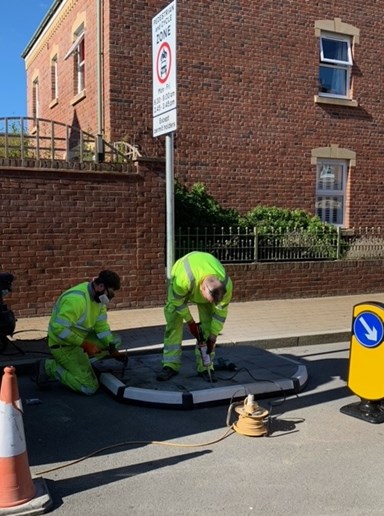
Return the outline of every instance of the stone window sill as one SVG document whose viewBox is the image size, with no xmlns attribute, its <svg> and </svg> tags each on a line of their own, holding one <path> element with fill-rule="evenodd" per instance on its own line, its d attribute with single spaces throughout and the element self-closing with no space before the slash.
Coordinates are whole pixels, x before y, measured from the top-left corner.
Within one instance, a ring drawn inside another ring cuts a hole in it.
<svg viewBox="0 0 384 516">
<path fill-rule="evenodd" d="M 73 106 L 82 100 L 86 97 L 86 90 L 84 89 L 73 98 L 70 102 L 71 105 Z"/>
<path fill-rule="evenodd" d="M 314 98 L 314 102 L 318 104 L 322 104 L 335 105 L 351 107 L 358 107 L 358 103 L 356 100 L 348 99 L 343 99 L 328 97 L 323 97 L 315 94 Z"/>
</svg>

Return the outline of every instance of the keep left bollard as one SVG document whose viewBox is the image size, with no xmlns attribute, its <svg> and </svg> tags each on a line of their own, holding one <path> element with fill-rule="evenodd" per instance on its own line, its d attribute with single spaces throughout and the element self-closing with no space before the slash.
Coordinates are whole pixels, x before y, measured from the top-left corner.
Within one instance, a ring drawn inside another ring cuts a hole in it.
<svg viewBox="0 0 384 516">
<path fill-rule="evenodd" d="M 383 378 L 384 362 L 384 305 L 376 302 L 366 302 L 354 306 L 352 328 L 349 363 L 348 380 L 348 386 L 352 392 L 361 398 L 360 402 L 350 404 L 340 408 L 342 413 L 373 423 L 384 423 L 384 382 Z"/>
<path fill-rule="evenodd" d="M 22 404 L 20 399 L 16 375 L 14 366 L 5 367 L 0 390 L 0 515 L 13 514 L 42 514 L 53 504 L 48 492 L 44 480 L 40 478 L 32 479 L 29 466 L 24 429 Z"/>
</svg>

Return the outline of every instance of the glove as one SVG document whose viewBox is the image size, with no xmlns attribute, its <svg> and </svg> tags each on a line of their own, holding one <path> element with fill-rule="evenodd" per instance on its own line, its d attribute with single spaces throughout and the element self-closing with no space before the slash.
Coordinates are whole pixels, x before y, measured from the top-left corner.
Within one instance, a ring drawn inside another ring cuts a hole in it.
<svg viewBox="0 0 384 516">
<path fill-rule="evenodd" d="M 109 344 L 108 349 L 109 354 L 112 356 L 115 354 L 118 354 L 119 352 L 114 342 L 113 342 Z"/>
<path fill-rule="evenodd" d="M 102 350 L 99 348 L 94 344 L 90 342 L 85 341 L 81 346 L 85 352 L 90 357 L 92 357 L 100 353 Z"/>
<path fill-rule="evenodd" d="M 116 350 L 111 353 L 110 352 L 110 357 L 113 358 L 118 361 L 126 363 L 127 362 L 127 358 L 126 353 L 120 353 L 120 352 Z"/>
<path fill-rule="evenodd" d="M 207 353 L 208 355 L 212 353 L 214 349 L 216 342 L 217 337 L 213 335 L 210 335 L 207 340 L 206 342 L 207 346 Z"/>
<path fill-rule="evenodd" d="M 188 327 L 191 334 L 198 340 L 199 338 L 199 333 L 198 326 L 193 320 L 187 323 Z"/>
</svg>

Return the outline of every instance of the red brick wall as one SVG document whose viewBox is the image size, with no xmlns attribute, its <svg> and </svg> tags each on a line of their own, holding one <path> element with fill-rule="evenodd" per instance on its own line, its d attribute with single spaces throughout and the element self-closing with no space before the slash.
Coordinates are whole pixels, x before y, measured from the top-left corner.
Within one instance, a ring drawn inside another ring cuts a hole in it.
<svg viewBox="0 0 384 516">
<path fill-rule="evenodd" d="M 0 197 L 2 201 L 0 221 L 1 247 L 1 270 L 12 272 L 15 276 L 14 291 L 9 299 L 18 315 L 41 315 L 49 313 L 56 298 L 63 290 L 76 283 L 95 276 L 104 268 L 109 268 L 119 273 L 122 279 L 122 292 L 117 301 L 117 308 L 159 305 L 163 301 L 165 289 L 165 217 L 164 202 L 165 194 L 163 164 L 151 165 L 141 164 L 138 173 L 100 173 L 29 169 L 8 169 L 1 167 Z"/>
<path fill-rule="evenodd" d="M 262 299 L 278 299 L 303 298 L 384 292 L 383 260 L 350 260 L 352 261 L 307 262 L 271 263 L 244 265 L 227 265 L 226 269 L 234 284 L 234 293 L 236 301 L 248 301 Z"/>
<path fill-rule="evenodd" d="M 178 128 L 175 140 L 175 165 L 176 177 L 187 184 L 203 182 L 224 207 L 232 207 L 244 212 L 260 204 L 305 209 L 313 213 L 315 201 L 315 168 L 311 163 L 311 149 L 335 144 L 356 152 L 356 167 L 351 168 L 349 225 L 382 225 L 384 221 L 382 167 L 382 137 L 384 126 L 381 85 L 384 79 L 384 70 L 378 58 L 383 52 L 380 10 L 384 8 L 384 1 L 367 0 L 362 9 L 360 0 L 289 1 L 279 0 L 208 2 L 204 0 L 177 0 L 177 45 Z M 151 70 L 151 18 L 170 2 L 120 1 L 111 2 L 115 22 L 128 28 L 127 32 L 111 33 L 111 53 L 116 49 L 120 57 L 111 67 L 111 87 L 115 93 L 111 97 L 111 133 L 117 137 L 127 135 L 132 142 L 139 143 L 148 156 L 163 153 L 164 138 L 152 139 Z M 314 97 L 318 92 L 317 84 L 319 39 L 315 35 L 315 21 L 337 18 L 360 29 L 360 43 L 355 47 L 354 98 L 360 103 L 357 108 L 315 104 Z"/>
<path fill-rule="evenodd" d="M 92 0 L 83 0 L 79 2 L 75 2 L 73 8 L 65 8 L 56 21 L 54 30 L 49 30 L 40 43 L 32 51 L 26 61 L 27 81 L 27 94 L 28 115 L 32 117 L 32 81 L 36 74 L 39 80 L 40 118 L 62 122 L 69 125 L 80 126 L 83 131 L 97 134 L 97 92 L 96 69 L 96 2 Z M 85 97 L 75 104 L 71 103 L 75 97 L 74 90 L 74 60 L 73 56 L 63 60 L 74 39 L 73 30 L 77 30 L 76 20 L 83 20 L 82 14 L 85 13 L 84 21 L 86 34 L 85 49 L 86 58 L 85 81 Z M 58 103 L 50 108 L 51 98 L 51 72 L 50 65 L 51 55 L 56 45 L 58 52 Z M 74 2 L 67 2 L 68 5 Z"/>
<path fill-rule="evenodd" d="M 124 173 L 75 171 L 60 171 L 49 169 L 0 167 L 0 196 L 2 207 L 0 218 L 1 258 L 1 270 L 12 272 L 16 278 L 11 296 L 7 299 L 18 316 L 48 315 L 56 298 L 64 290 L 76 283 L 91 278 L 104 268 L 109 268 L 119 273 L 122 279 L 122 288 L 118 295 L 116 308 L 139 308 L 163 305 L 166 293 L 165 240 L 165 190 L 163 164 L 140 163 L 138 170 Z M 227 265 L 227 269 L 234 282 L 234 301 L 341 295 L 384 291 L 383 260 L 311 262 L 272 264 Z"/>
<path fill-rule="evenodd" d="M 175 138 L 175 176 L 190 185 L 196 182 L 206 183 L 209 192 L 224 206 L 245 212 L 260 204 L 305 209 L 313 213 L 315 201 L 315 167 L 311 163 L 311 149 L 333 144 L 356 152 L 356 166 L 352 168 L 349 183 L 349 225 L 354 226 L 382 226 L 384 222 L 383 183 L 382 178 L 384 115 L 382 107 L 382 87 L 384 72 L 380 57 L 383 53 L 382 22 L 383 0 L 365 0 L 363 9 L 360 0 L 289 1 L 285 0 L 236 1 L 177 0 L 177 47 L 178 129 Z M 164 156 L 164 137 L 152 138 L 152 75 L 151 20 L 169 2 L 150 0 L 110 0 L 104 2 L 104 103 L 106 136 L 112 141 L 123 139 L 139 145 L 146 156 Z M 96 132 L 97 112 L 96 98 L 95 1 L 69 2 L 73 8 L 60 21 L 57 29 L 41 47 L 41 52 L 28 63 L 28 83 L 30 91 L 32 70 L 41 69 L 42 116 L 70 123 L 77 119 L 82 128 Z M 313 103 L 317 88 L 319 39 L 315 35 L 315 21 L 335 18 L 360 29 L 360 43 L 355 46 L 353 96 L 360 105 L 356 108 Z M 70 106 L 71 92 L 71 60 L 61 61 L 70 44 L 70 31 L 77 14 L 85 11 L 87 20 L 86 45 L 86 98 L 74 106 Z M 55 108 L 47 109 L 45 83 L 49 83 L 49 48 L 58 43 L 60 50 L 59 104 Z"/>
</svg>

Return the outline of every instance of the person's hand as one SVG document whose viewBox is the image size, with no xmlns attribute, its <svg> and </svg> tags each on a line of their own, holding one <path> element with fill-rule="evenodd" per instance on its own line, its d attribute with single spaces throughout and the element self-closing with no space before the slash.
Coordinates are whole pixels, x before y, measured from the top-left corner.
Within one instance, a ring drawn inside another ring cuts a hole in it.
<svg viewBox="0 0 384 516">
<path fill-rule="evenodd" d="M 127 359 L 126 353 L 120 353 L 120 352 L 116 350 L 111 353 L 110 352 L 110 357 L 118 361 L 126 363 Z"/>
<path fill-rule="evenodd" d="M 94 343 L 85 341 L 81 346 L 85 352 L 90 357 L 94 356 L 100 353 L 102 350 L 96 345 Z"/>
<path fill-rule="evenodd" d="M 198 340 L 199 338 L 199 331 L 198 326 L 195 321 L 191 320 L 193 321 L 188 322 L 188 327 L 191 334 Z"/>
<path fill-rule="evenodd" d="M 213 335 L 210 335 L 207 340 L 206 342 L 207 346 L 207 354 L 211 354 L 213 352 L 216 342 L 217 337 Z"/>
</svg>

